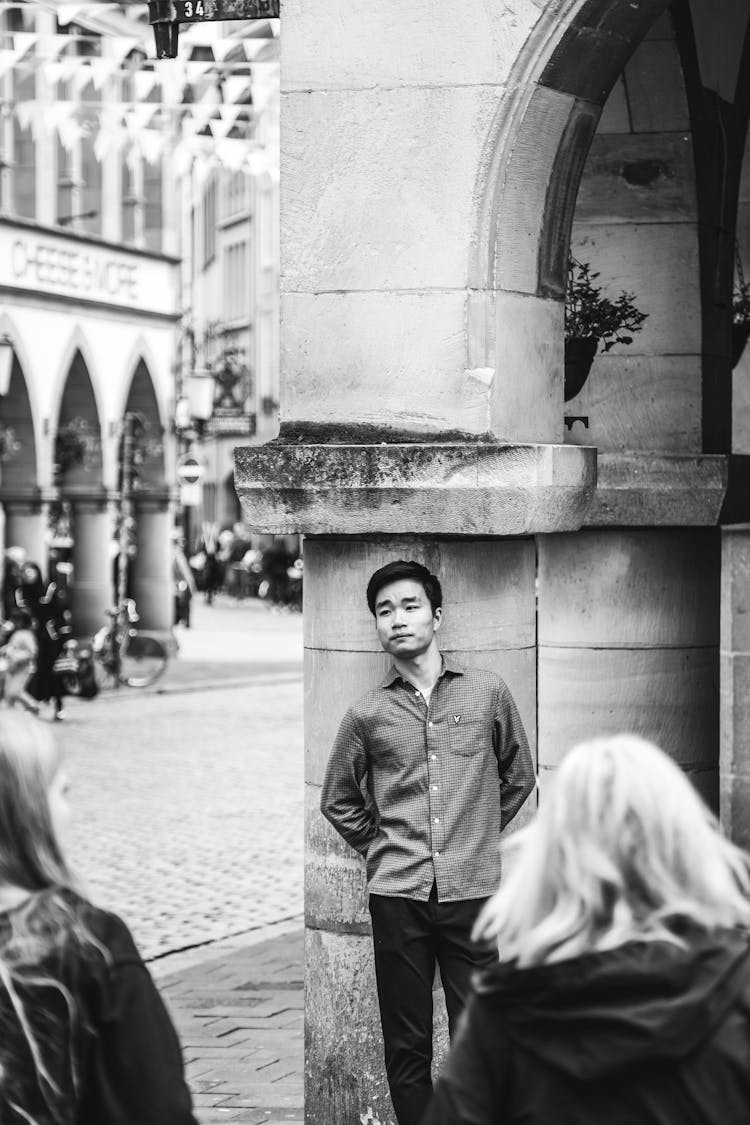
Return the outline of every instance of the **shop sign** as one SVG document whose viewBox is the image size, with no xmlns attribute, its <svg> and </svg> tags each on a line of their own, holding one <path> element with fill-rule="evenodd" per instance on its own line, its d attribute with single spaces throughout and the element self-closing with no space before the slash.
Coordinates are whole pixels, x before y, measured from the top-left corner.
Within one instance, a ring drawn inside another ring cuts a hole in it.
<svg viewBox="0 0 750 1125">
<path fill-rule="evenodd" d="M 170 314 L 175 312 L 176 298 L 175 268 L 171 263 L 126 253 L 77 238 L 35 233 L 9 226 L 0 226 L 0 285 L 73 298 Z"/>
</svg>

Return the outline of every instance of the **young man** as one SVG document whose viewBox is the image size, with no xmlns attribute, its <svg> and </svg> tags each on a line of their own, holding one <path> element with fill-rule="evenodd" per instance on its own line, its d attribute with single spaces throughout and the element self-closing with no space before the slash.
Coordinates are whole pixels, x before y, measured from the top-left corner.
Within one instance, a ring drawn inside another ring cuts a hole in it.
<svg viewBox="0 0 750 1125">
<path fill-rule="evenodd" d="M 431 1096 L 432 1024 L 432 989 L 436 959 L 440 967 L 452 1035 L 466 998 L 473 969 L 494 962 L 495 952 L 471 943 L 471 929 L 481 905 L 497 888 L 500 876 L 499 836 L 535 787 L 535 775 L 527 741 L 514 700 L 501 678 L 488 671 L 463 667 L 441 655 L 436 638 L 443 614 L 440 581 L 420 564 L 399 560 L 382 567 L 371 577 L 366 594 L 381 645 L 393 658 L 393 666 L 381 684 L 349 708 L 341 724 L 323 782 L 321 811 L 351 846 L 366 857 L 377 983 L 389 1086 L 399 1125 L 418 1125 Z M 367 796 L 360 787 L 367 775 Z"/>
</svg>

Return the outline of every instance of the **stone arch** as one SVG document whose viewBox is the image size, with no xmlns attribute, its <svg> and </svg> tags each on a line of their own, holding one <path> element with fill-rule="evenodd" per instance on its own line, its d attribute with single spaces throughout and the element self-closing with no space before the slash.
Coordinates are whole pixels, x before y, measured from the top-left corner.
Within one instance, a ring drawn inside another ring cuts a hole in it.
<svg viewBox="0 0 750 1125">
<path fill-rule="evenodd" d="M 138 358 L 129 383 L 123 413 L 132 412 L 138 416 L 138 424 L 135 439 L 135 473 L 138 485 L 142 488 L 163 486 L 165 481 L 164 430 L 160 416 L 159 405 L 149 368 L 144 358 Z"/>
<path fill-rule="evenodd" d="M 62 488 L 101 488 L 103 471 L 102 460 L 102 438 L 98 405 L 88 366 L 80 349 L 76 348 L 70 362 L 59 402 L 57 422 L 52 433 L 56 451 L 58 439 L 63 440 L 63 434 L 70 435 L 76 427 L 85 432 L 90 441 L 85 460 L 81 463 L 67 465 L 56 461 L 59 466 L 57 475 Z"/>
<path fill-rule="evenodd" d="M 27 379 L 26 374 L 30 369 L 30 363 L 21 338 L 9 316 L 0 317 L 0 334 L 5 336 L 12 342 L 14 354 L 10 384 L 7 395 L 0 401 L 0 418 L 3 426 L 12 430 L 19 447 L 2 465 L 1 473 L 2 487 L 6 489 L 22 489 L 27 491 L 38 484 L 38 451 L 37 446 L 39 426 L 34 423 L 38 415 L 38 408 L 35 401 L 34 388 Z"/>
<path fill-rule="evenodd" d="M 490 392 L 492 429 L 503 439 L 562 441 L 562 323 L 567 251 L 579 182 L 604 102 L 630 56 L 666 6 L 664 0 L 574 0 L 562 6 L 550 6 L 537 23 L 515 65 L 489 131 L 477 185 L 478 208 L 469 263 L 468 370 L 495 371 Z M 505 386 L 501 372 L 522 365 L 529 372 L 522 388 Z M 515 332 L 502 334 L 502 323 L 512 318 Z"/>
</svg>

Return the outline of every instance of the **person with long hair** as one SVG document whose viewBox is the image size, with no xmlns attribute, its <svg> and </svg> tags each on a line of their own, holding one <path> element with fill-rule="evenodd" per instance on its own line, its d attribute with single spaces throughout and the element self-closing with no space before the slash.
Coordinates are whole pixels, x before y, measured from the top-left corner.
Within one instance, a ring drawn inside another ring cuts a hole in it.
<svg viewBox="0 0 750 1125">
<path fill-rule="evenodd" d="M 504 872 L 503 883 L 477 919 L 474 937 L 496 942 L 500 961 L 477 978 L 461 1027 L 440 1076 L 423 1125 L 666 1125 L 746 1125 L 750 1118 L 750 869 L 746 855 L 722 836 L 715 819 L 681 770 L 659 748 L 635 736 L 619 735 L 581 743 L 565 757 L 533 823 L 508 842 L 515 859 Z"/>
<path fill-rule="evenodd" d="M 69 814 L 67 774 L 49 727 L 25 713 L 0 712 L 0 1121 L 5 1125 L 195 1125 L 178 1038 L 162 1001 L 123 921 L 91 904 L 76 888 L 63 849 Z"/>
<path fill-rule="evenodd" d="M 16 592 L 17 607 L 31 618 L 38 648 L 36 671 L 29 684 L 29 691 L 34 698 L 41 703 L 53 702 L 51 717 L 54 721 L 63 717 L 62 688 L 61 678 L 54 670 L 55 661 L 62 651 L 66 637 L 72 632 L 71 615 L 64 591 L 54 582 L 45 584 L 38 564 L 28 561 L 22 567 L 20 584 Z"/>
</svg>

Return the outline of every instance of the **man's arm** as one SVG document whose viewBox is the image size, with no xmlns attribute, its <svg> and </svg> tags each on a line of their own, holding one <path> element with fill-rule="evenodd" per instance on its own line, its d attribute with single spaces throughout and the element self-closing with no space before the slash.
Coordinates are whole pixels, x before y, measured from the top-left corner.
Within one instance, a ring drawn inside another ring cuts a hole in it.
<svg viewBox="0 0 750 1125">
<path fill-rule="evenodd" d="M 320 807 L 322 813 L 350 846 L 364 855 L 377 832 L 377 826 L 361 789 L 361 782 L 368 768 L 366 749 L 356 720 L 350 709 L 342 721 L 328 763 L 323 783 Z"/>
<path fill-rule="evenodd" d="M 506 685 L 502 684 L 499 690 L 495 723 L 495 750 L 498 761 L 498 770 L 501 782 L 501 823 L 504 830 L 536 786 L 535 771 L 525 731 L 515 702 Z"/>
</svg>

